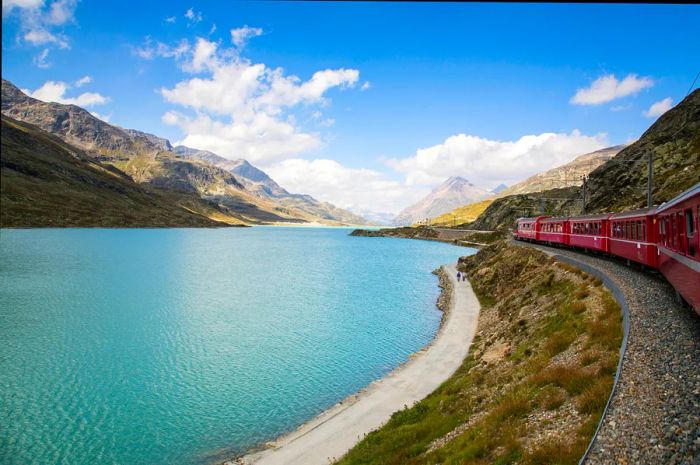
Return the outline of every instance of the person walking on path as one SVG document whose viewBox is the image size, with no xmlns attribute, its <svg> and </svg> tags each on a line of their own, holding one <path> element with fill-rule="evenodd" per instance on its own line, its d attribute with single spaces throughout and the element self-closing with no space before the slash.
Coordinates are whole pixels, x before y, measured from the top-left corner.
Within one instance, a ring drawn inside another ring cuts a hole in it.
<svg viewBox="0 0 700 465">
<path fill-rule="evenodd" d="M 461 272 L 458 271 L 457 276 L 456 274 L 457 280 L 457 282 L 460 282 L 461 280 L 461 276 L 462 276 Z"/>
</svg>

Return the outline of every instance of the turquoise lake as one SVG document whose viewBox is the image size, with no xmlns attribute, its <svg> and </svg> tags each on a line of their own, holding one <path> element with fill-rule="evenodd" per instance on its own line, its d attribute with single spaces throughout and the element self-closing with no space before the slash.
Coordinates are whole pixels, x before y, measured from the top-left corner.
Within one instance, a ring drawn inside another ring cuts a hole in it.
<svg viewBox="0 0 700 465">
<path fill-rule="evenodd" d="M 442 243 L 398 239 L 351 237 L 348 229 L 262 227 L 215 229 L 89 229 L 1 230 L 0 235 L 0 462 L 4 465 L 167 465 L 214 464 L 293 428 L 392 370 L 432 339 L 442 317 L 435 305 L 439 292 L 433 269 L 474 251 Z"/>
</svg>

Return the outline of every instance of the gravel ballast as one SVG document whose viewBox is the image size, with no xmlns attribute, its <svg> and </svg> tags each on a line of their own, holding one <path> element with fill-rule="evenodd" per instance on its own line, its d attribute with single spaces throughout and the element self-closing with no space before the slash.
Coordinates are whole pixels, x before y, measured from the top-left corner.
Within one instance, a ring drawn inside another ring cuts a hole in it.
<svg viewBox="0 0 700 465">
<path fill-rule="evenodd" d="M 609 277 L 621 289 L 628 306 L 630 322 L 628 339 L 618 385 L 598 435 L 585 463 L 590 464 L 683 464 L 700 465 L 700 317 L 676 300 L 673 288 L 660 276 L 624 264 L 614 260 L 564 249 L 528 244 L 553 255 L 563 255 L 593 267 Z"/>
</svg>

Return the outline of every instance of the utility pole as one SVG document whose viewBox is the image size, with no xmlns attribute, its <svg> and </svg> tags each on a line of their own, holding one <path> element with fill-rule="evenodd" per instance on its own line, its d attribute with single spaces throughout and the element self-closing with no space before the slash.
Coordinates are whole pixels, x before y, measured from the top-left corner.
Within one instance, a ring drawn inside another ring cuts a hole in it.
<svg viewBox="0 0 700 465">
<path fill-rule="evenodd" d="M 653 186 L 653 153 L 650 149 L 648 152 L 648 177 L 647 196 L 647 200 L 648 206 L 650 209 L 653 205 L 653 196 L 652 192 Z"/>
<path fill-rule="evenodd" d="M 544 196 L 544 192 L 541 193 L 540 202 L 540 207 L 541 215 L 543 216 L 545 213 L 545 207 Z"/>
</svg>

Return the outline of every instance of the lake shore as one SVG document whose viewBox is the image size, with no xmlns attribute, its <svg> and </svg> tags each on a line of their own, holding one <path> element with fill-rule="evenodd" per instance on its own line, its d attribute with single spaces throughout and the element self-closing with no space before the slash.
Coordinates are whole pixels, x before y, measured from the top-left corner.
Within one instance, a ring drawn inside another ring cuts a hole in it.
<svg viewBox="0 0 700 465">
<path fill-rule="evenodd" d="M 441 268 L 449 279 L 449 287 L 443 283 L 442 302 L 446 292 L 451 294 L 446 315 L 433 341 L 403 364 L 383 378 L 372 383 L 361 391 L 343 400 L 292 432 L 282 436 L 270 443 L 263 449 L 225 463 L 225 465 L 318 464 L 326 464 L 341 457 L 368 433 L 383 425 L 393 413 L 422 399 L 435 390 L 459 368 L 467 354 L 476 330 L 480 307 L 477 298 L 468 282 L 456 282 L 456 265 L 446 265 Z"/>
</svg>

